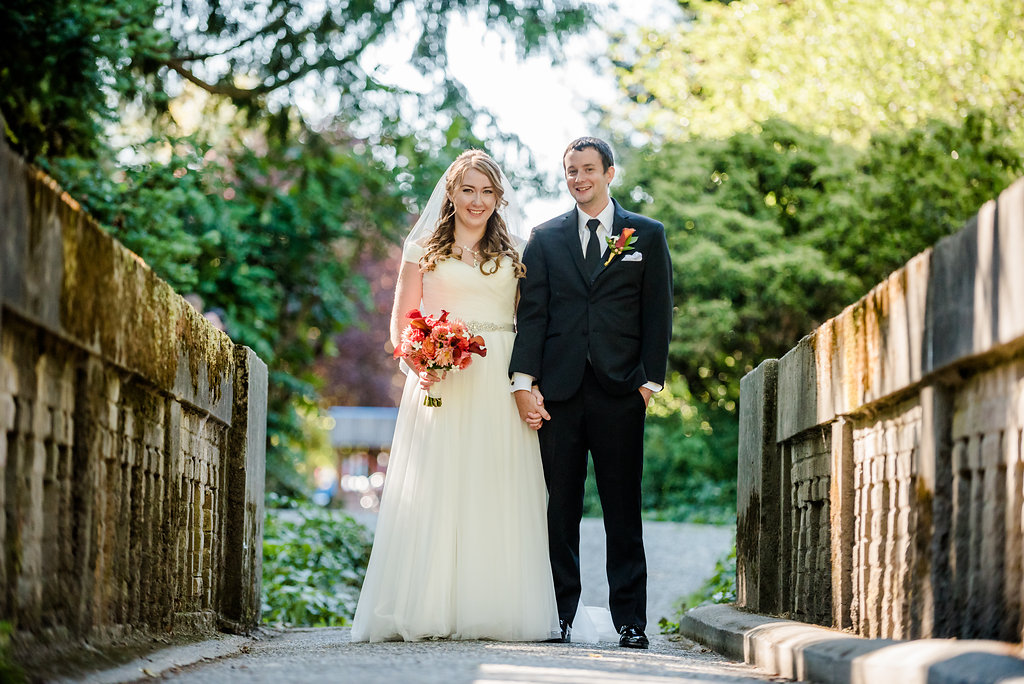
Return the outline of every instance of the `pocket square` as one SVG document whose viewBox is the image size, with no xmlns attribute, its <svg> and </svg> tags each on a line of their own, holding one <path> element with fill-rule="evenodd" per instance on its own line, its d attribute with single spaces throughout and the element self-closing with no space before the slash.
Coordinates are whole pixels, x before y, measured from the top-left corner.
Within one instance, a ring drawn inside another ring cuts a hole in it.
<svg viewBox="0 0 1024 684">
<path fill-rule="evenodd" d="M 627 254 L 622 257 L 622 262 L 637 262 L 642 261 L 643 257 L 642 253 L 638 252 L 632 252 L 634 253 Z"/>
</svg>

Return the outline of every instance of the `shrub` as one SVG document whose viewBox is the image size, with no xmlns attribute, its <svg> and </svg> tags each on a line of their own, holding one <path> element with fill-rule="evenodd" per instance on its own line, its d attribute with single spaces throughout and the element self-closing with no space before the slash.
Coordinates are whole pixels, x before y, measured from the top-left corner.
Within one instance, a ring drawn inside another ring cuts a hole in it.
<svg viewBox="0 0 1024 684">
<path fill-rule="evenodd" d="M 287 510 L 269 510 L 266 517 L 263 551 L 263 619 L 265 623 L 286 626 L 340 626 L 348 623 L 354 613 L 371 548 L 371 535 L 367 528 L 345 514 L 306 504 L 297 505 L 284 501 L 293 507 Z"/>
</svg>

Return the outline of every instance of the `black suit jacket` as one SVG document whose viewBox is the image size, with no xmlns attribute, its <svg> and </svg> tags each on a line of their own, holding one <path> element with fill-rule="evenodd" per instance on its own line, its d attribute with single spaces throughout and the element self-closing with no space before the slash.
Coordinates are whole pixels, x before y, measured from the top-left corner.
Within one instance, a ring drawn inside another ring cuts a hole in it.
<svg viewBox="0 0 1024 684">
<path fill-rule="evenodd" d="M 664 385 L 672 319 L 672 279 L 670 258 L 663 224 L 654 220 L 625 210 L 616 203 L 611 234 L 617 237 L 625 227 L 635 228 L 633 249 L 614 257 L 606 267 L 607 251 L 593 275 L 585 272 L 576 208 L 533 229 L 522 258 L 528 272 L 522 281 L 517 317 L 517 336 L 510 363 L 510 373 L 521 372 L 535 377 L 546 400 L 564 400 L 572 396 L 581 384 L 588 356 L 600 385 L 611 394 L 627 394 L 649 381 Z"/>
</svg>

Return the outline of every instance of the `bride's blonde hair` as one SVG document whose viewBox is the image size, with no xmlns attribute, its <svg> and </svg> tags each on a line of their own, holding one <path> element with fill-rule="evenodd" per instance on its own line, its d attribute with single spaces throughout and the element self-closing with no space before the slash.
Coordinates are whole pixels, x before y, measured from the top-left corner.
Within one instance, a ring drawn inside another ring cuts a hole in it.
<svg viewBox="0 0 1024 684">
<path fill-rule="evenodd" d="M 500 169 L 497 164 L 489 155 L 479 150 L 467 150 L 458 156 L 449 169 L 445 187 L 445 197 L 435 229 L 427 240 L 424 254 L 418 262 L 423 272 L 433 270 L 440 261 L 454 257 L 452 249 L 455 245 L 455 209 L 452 197 L 461 186 L 466 172 L 472 168 L 482 173 L 487 177 L 496 195 L 495 209 L 488 220 L 484 235 L 480 241 L 477 253 L 480 258 L 479 269 L 486 275 L 497 272 L 501 258 L 507 256 L 512 260 L 515 278 L 525 277 L 526 269 L 515 248 L 504 220 L 498 210 L 506 204 Z"/>
</svg>

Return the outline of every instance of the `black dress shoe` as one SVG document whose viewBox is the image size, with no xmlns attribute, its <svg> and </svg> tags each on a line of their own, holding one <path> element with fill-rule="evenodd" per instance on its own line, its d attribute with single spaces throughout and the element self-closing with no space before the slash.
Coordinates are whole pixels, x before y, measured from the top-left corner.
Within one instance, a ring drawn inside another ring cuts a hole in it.
<svg viewBox="0 0 1024 684">
<path fill-rule="evenodd" d="M 571 643 L 571 625 L 568 620 L 560 619 L 559 624 L 561 634 L 560 638 L 549 639 L 548 642 L 559 643 Z"/>
<path fill-rule="evenodd" d="M 643 649 L 649 649 L 649 641 L 643 630 L 635 625 L 627 625 L 620 628 L 619 633 L 620 634 L 619 643 L 620 647 Z"/>
<path fill-rule="evenodd" d="M 571 639 L 571 625 L 567 620 L 561 619 L 559 621 L 560 632 L 561 636 L 554 638 L 545 640 L 546 643 L 570 643 Z"/>
</svg>

